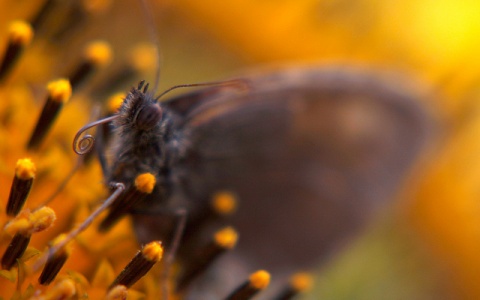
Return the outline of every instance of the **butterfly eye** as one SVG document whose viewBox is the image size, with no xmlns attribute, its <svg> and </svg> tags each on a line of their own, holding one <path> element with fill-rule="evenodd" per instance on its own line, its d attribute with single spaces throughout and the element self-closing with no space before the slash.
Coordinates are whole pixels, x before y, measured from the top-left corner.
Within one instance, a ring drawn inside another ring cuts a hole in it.
<svg viewBox="0 0 480 300">
<path fill-rule="evenodd" d="M 155 105 L 148 105 L 141 108 L 137 115 L 136 120 L 136 122 L 135 122 L 139 129 L 146 130 L 148 130 L 154 127 L 162 118 L 162 114 L 163 114 L 162 110 L 159 105 L 153 104 Z"/>
</svg>

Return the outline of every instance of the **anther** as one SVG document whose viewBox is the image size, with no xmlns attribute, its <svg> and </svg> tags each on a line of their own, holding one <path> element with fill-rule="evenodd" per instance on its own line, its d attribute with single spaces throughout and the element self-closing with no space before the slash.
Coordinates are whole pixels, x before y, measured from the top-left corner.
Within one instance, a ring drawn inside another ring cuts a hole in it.
<svg viewBox="0 0 480 300">
<path fill-rule="evenodd" d="M 2 258 L 1 263 L 3 269 L 9 270 L 14 266 L 17 261 L 24 253 L 30 241 L 31 236 L 32 235 L 28 234 L 16 233 L 7 248 Z"/>
<path fill-rule="evenodd" d="M 10 24 L 9 28 L 8 43 L 0 65 L 0 81 L 2 81 L 12 68 L 15 63 L 18 59 L 25 48 L 31 41 L 33 37 L 33 30 L 31 26 L 27 23 L 23 21 L 15 21 Z"/>
<path fill-rule="evenodd" d="M 112 52 L 110 46 L 106 42 L 100 41 L 96 41 L 91 43 L 85 48 L 84 55 L 83 59 L 71 73 L 68 77 L 72 85 L 72 89 L 75 90 L 98 68 L 107 65 L 111 61 L 112 57 Z"/>
<path fill-rule="evenodd" d="M 31 19 L 31 25 L 36 31 L 40 27 L 45 20 L 47 16 L 50 12 L 54 6 L 55 2 L 54 0 L 45 0 L 34 16 Z"/>
<path fill-rule="evenodd" d="M 118 285 L 122 285 L 128 288 L 130 287 L 146 274 L 157 262 L 161 260 L 163 253 L 163 249 L 159 241 L 154 241 L 144 246 L 142 250 L 138 252 L 135 256 L 129 263 L 122 271 L 110 286 L 109 289 L 111 289 Z"/>
<path fill-rule="evenodd" d="M 48 285 L 54 280 L 65 263 L 69 257 L 72 251 L 71 244 L 67 244 L 66 246 L 62 248 L 57 252 L 50 256 L 49 257 L 46 263 L 38 280 L 39 283 L 43 285 Z M 60 234 L 52 243 L 52 247 L 57 245 L 61 242 L 66 238 L 66 234 Z"/>
<path fill-rule="evenodd" d="M 137 73 L 145 73 L 150 70 L 154 69 L 156 61 L 156 49 L 153 45 L 145 44 L 139 44 L 134 47 L 131 52 L 129 56 L 129 61 L 132 69 Z"/>
<path fill-rule="evenodd" d="M 227 190 L 222 190 L 215 193 L 210 200 L 210 204 L 206 209 L 190 218 L 185 230 L 183 239 L 181 249 L 189 249 L 196 246 L 195 245 L 201 233 L 203 228 L 214 222 L 218 221 L 219 219 L 223 219 L 231 215 L 236 211 L 238 201 L 235 194 Z"/>
<path fill-rule="evenodd" d="M 245 300 L 253 298 L 257 293 L 267 288 L 270 282 L 270 273 L 264 270 L 260 270 L 255 272 L 250 275 L 248 280 L 242 284 L 234 291 L 227 297 L 224 299 L 229 300 Z"/>
<path fill-rule="evenodd" d="M 93 221 L 104 211 L 122 194 L 126 187 L 121 183 L 114 183 L 115 190 L 102 204 L 102 205 L 89 215 L 88 218 L 67 234 L 64 239 L 60 240 L 57 244 L 53 245 L 48 252 L 38 259 L 34 266 L 32 266 L 32 271 L 34 272 L 38 270 L 47 261 L 50 256 L 54 255 L 64 247 L 72 240 L 87 228 L 88 228 Z"/>
<path fill-rule="evenodd" d="M 32 297 L 31 299 L 34 300 L 46 300 L 67 299 L 71 299 L 76 293 L 76 286 L 75 282 L 71 279 L 65 279 L 55 284 L 53 288 L 44 294 L 37 296 Z"/>
<path fill-rule="evenodd" d="M 24 253 L 30 241 L 31 235 L 34 233 L 42 231 L 50 227 L 56 218 L 54 211 L 47 206 L 32 213 L 26 212 L 19 214 L 15 219 L 11 221 L 5 226 L 4 231 L 14 236 L 6 250 L 1 260 L 2 268 L 7 269 L 11 269 Z"/>
<path fill-rule="evenodd" d="M 238 203 L 236 196 L 232 193 L 228 191 L 221 191 L 216 193 L 213 197 L 211 205 L 213 210 L 217 215 L 222 216 L 227 216 L 232 214 L 235 212 L 237 205 L 237 201 Z"/>
<path fill-rule="evenodd" d="M 156 183 L 156 179 L 154 175 L 150 173 L 144 173 L 137 176 L 133 185 L 130 186 L 124 194 L 120 197 L 111 205 L 109 213 L 105 219 L 100 223 L 99 227 L 99 231 L 104 232 L 111 228 L 120 218 L 127 214 L 130 208 L 137 203 L 141 202 L 144 198 L 152 192 L 154 188 Z"/>
<path fill-rule="evenodd" d="M 222 254 L 231 249 L 235 246 L 238 239 L 238 234 L 232 227 L 227 227 L 216 232 L 211 242 L 199 250 L 198 254 L 192 258 L 189 262 L 187 262 L 182 275 L 180 276 L 176 289 L 178 293 L 186 289 L 190 283 L 202 273 Z"/>
<path fill-rule="evenodd" d="M 113 66 L 105 80 L 94 82 L 91 88 L 91 94 L 97 95 L 99 98 L 103 98 L 120 87 L 127 85 L 136 80 L 140 74 L 145 74 L 154 69 L 156 64 L 155 59 L 156 59 L 155 52 L 156 50 L 153 46 L 145 44 L 140 44 L 133 47 L 128 55 L 127 59 L 122 61 L 119 65 Z"/>
<path fill-rule="evenodd" d="M 108 292 L 105 299 L 108 300 L 126 300 L 127 298 L 128 292 L 127 287 L 126 287 L 123 285 L 116 285 L 108 291 Z"/>
<path fill-rule="evenodd" d="M 68 80 L 64 79 L 60 79 L 55 81 L 50 82 L 47 87 L 48 95 L 33 132 L 27 145 L 27 149 L 38 149 L 63 106 L 70 98 L 72 93 L 72 89 Z"/>
<path fill-rule="evenodd" d="M 313 280 L 312 276 L 308 273 L 300 272 L 295 274 L 290 278 L 289 283 L 277 296 L 272 299 L 279 300 L 287 300 L 292 299 L 298 295 L 308 291 L 312 288 L 313 284 Z"/>
<path fill-rule="evenodd" d="M 36 168 L 34 163 L 28 158 L 24 158 L 17 161 L 15 172 L 15 176 L 11 186 L 9 198 L 7 204 L 6 211 L 7 215 L 12 216 L 16 216 L 20 211 L 25 203 L 33 183 L 36 173 Z"/>
</svg>

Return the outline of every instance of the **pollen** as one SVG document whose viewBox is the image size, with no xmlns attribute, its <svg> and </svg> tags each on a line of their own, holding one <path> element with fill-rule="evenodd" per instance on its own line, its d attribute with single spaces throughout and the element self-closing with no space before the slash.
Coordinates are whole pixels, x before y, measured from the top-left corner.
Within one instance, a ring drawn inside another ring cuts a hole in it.
<svg viewBox="0 0 480 300">
<path fill-rule="evenodd" d="M 293 275 L 290 280 L 290 284 L 294 290 L 298 291 L 299 292 L 303 292 L 307 291 L 311 289 L 313 285 L 313 280 L 312 276 L 308 273 L 302 272 L 300 272 Z"/>
<path fill-rule="evenodd" d="M 11 221 L 5 226 L 4 230 L 11 235 L 19 232 L 27 234 L 31 234 L 37 232 L 39 232 L 51 227 L 56 218 L 55 212 L 51 208 L 47 207 L 42 207 L 42 208 L 32 213 L 26 211 L 19 214 L 16 218 Z"/>
<path fill-rule="evenodd" d="M 33 182 L 33 180 L 36 174 L 36 169 L 35 164 L 28 158 L 23 159 L 19 159 L 16 164 L 15 175 L 10 189 L 10 193 L 6 208 L 7 215 L 12 216 L 16 216 L 20 211 L 24 205 L 31 189 Z"/>
<path fill-rule="evenodd" d="M 229 215 L 233 213 L 236 209 L 237 205 L 237 201 L 236 196 L 232 193 L 227 191 L 223 191 L 215 194 L 213 198 L 213 201 L 212 205 L 215 211 L 216 212 L 221 215 Z"/>
<path fill-rule="evenodd" d="M 48 83 L 47 88 L 49 94 L 49 98 L 53 100 L 53 101 L 65 103 L 69 100 L 72 94 L 72 88 L 69 81 L 66 79 L 59 79 Z"/>
<path fill-rule="evenodd" d="M 128 291 L 126 287 L 122 285 L 118 285 L 114 287 L 107 293 L 106 300 L 123 300 L 127 299 Z"/>
<path fill-rule="evenodd" d="M 54 246 L 63 243 L 67 236 L 66 234 L 61 234 L 55 238 L 52 242 L 52 246 Z M 60 249 L 59 252 L 64 252 L 68 254 L 68 255 L 71 254 L 72 250 L 73 250 L 71 241 L 70 243 L 69 241 L 65 246 Z"/>
<path fill-rule="evenodd" d="M 264 270 L 260 270 L 251 274 L 249 278 L 250 284 L 253 287 L 259 290 L 264 289 L 269 285 L 270 281 L 270 273 Z"/>
<path fill-rule="evenodd" d="M 133 50 L 131 54 L 131 62 L 133 67 L 139 72 L 145 72 L 151 70 L 154 65 L 155 67 L 156 61 L 156 49 L 150 45 L 141 44 L 136 46 Z"/>
<path fill-rule="evenodd" d="M 23 159 L 19 159 L 17 162 L 15 171 L 16 175 L 19 179 L 26 180 L 32 179 L 35 178 L 36 172 L 36 167 L 32 160 L 29 158 L 25 158 Z"/>
<path fill-rule="evenodd" d="M 247 281 L 246 281 L 236 288 L 226 299 L 229 300 L 246 300 L 251 299 L 258 293 L 268 287 L 270 280 L 270 273 L 264 270 L 258 270 L 250 275 Z M 276 299 L 289 299 L 287 298 L 277 297 Z"/>
<path fill-rule="evenodd" d="M 52 226 L 55 220 L 56 220 L 56 215 L 52 208 L 47 207 L 43 207 L 38 210 L 32 213 L 29 217 L 29 219 L 32 225 L 32 231 L 35 232 L 39 232 L 45 230 L 51 226 Z"/>
<path fill-rule="evenodd" d="M 64 279 L 58 283 L 49 291 L 44 295 L 31 298 L 34 300 L 46 300 L 65 299 L 69 299 L 75 295 L 76 293 L 75 282 L 71 279 Z"/>
<path fill-rule="evenodd" d="M 150 194 L 153 190 L 155 186 L 156 182 L 156 179 L 154 175 L 150 173 L 144 173 L 142 174 L 137 176 L 135 180 L 135 186 L 139 191 L 143 193 Z"/>
<path fill-rule="evenodd" d="M 137 282 L 141 278 L 161 259 L 163 252 L 162 248 L 159 241 L 155 241 L 148 244 L 140 251 L 135 256 L 127 265 L 118 276 L 110 286 L 109 289 L 111 289 L 118 285 L 123 285 L 128 288 Z"/>
<path fill-rule="evenodd" d="M 111 48 L 109 44 L 103 41 L 96 41 L 91 43 L 86 47 L 84 57 L 89 61 L 96 65 L 103 66 L 109 63 L 112 59 L 112 52 Z"/>
<path fill-rule="evenodd" d="M 29 230 L 32 226 L 31 227 L 31 222 L 26 218 L 21 217 L 23 218 L 18 218 L 10 222 L 5 226 L 4 230 L 7 234 L 12 235 L 12 236 L 18 232 L 25 232 Z"/>
<path fill-rule="evenodd" d="M 150 261 L 155 262 L 159 262 L 163 255 L 163 249 L 160 242 L 152 242 L 148 244 L 142 249 L 142 253 L 145 258 Z"/>
<path fill-rule="evenodd" d="M 51 226 L 55 218 L 55 213 L 49 208 L 45 207 L 33 213 L 26 211 L 22 213 L 4 227 L 4 231 L 12 235 L 14 234 L 13 238 L 4 253 L 1 260 L 1 264 L 4 269 L 10 270 L 24 254 L 30 242 L 31 236 L 34 233 L 45 230 Z"/>
<path fill-rule="evenodd" d="M 236 245 L 238 238 L 238 233 L 231 227 L 227 227 L 223 229 L 216 232 L 214 236 L 214 239 L 216 243 L 217 244 L 221 247 L 225 249 L 232 249 Z"/>
<path fill-rule="evenodd" d="M 12 42 L 16 44 L 24 45 L 28 45 L 31 41 L 33 38 L 34 33 L 33 29 L 30 24 L 24 21 L 18 20 L 11 22 L 10 26 L 9 27 L 9 37 Z"/>
</svg>

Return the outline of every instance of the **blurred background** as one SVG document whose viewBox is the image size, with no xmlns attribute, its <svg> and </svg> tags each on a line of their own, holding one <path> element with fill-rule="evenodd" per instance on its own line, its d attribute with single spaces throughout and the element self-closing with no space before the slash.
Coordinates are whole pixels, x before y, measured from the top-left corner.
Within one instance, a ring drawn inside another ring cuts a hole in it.
<svg viewBox="0 0 480 300">
<path fill-rule="evenodd" d="M 19 66 L 34 89 L 52 78 L 64 74 L 66 67 L 78 59 L 79 48 L 92 39 L 107 39 L 115 52 L 110 71 L 140 56 L 138 74 L 124 81 L 106 84 L 109 70 L 96 74 L 92 84 L 84 87 L 80 92 L 100 99 L 115 91 L 125 91 L 139 79 L 154 80 L 155 62 L 151 54 L 131 54 L 132 48 L 139 43 L 151 43 L 150 29 L 155 25 L 160 44 L 162 57 L 160 91 L 173 85 L 222 79 L 248 69 L 266 65 L 319 64 L 361 67 L 400 75 L 407 78 L 428 97 L 423 100 L 437 122 L 431 144 L 400 188 L 394 206 L 385 214 L 372 221 L 372 226 L 350 246 L 327 264 L 319 267 L 315 289 L 306 299 L 480 299 L 480 103 L 479 70 L 480 2 L 471 0 L 458 1 L 452 0 L 275 0 L 247 0 L 213 1 L 178 0 L 150 1 L 155 24 L 148 21 L 140 1 L 70 1 L 70 6 L 77 6 L 71 18 L 64 11 L 46 23 L 45 28 L 71 23 L 72 29 L 35 42 L 32 53 Z M 31 15 L 41 4 L 4 0 L 0 9 L 11 12 L 0 21 L 2 26 L 12 19 Z M 43 53 L 44 66 L 31 69 L 29 63 L 37 53 Z"/>
</svg>

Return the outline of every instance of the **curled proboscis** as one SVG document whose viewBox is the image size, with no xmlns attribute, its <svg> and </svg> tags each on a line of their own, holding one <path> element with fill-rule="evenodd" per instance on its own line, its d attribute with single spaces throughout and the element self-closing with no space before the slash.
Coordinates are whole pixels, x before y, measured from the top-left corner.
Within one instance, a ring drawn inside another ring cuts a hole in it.
<svg viewBox="0 0 480 300">
<path fill-rule="evenodd" d="M 91 123 L 86 125 L 79 130 L 75 136 L 73 142 L 73 149 L 76 154 L 80 155 L 84 155 L 91 151 L 94 145 L 95 138 L 91 134 L 87 134 L 82 137 L 81 136 L 84 132 L 93 127 L 106 123 L 110 122 L 119 117 L 115 114 L 114 116 L 108 117 Z"/>
</svg>

